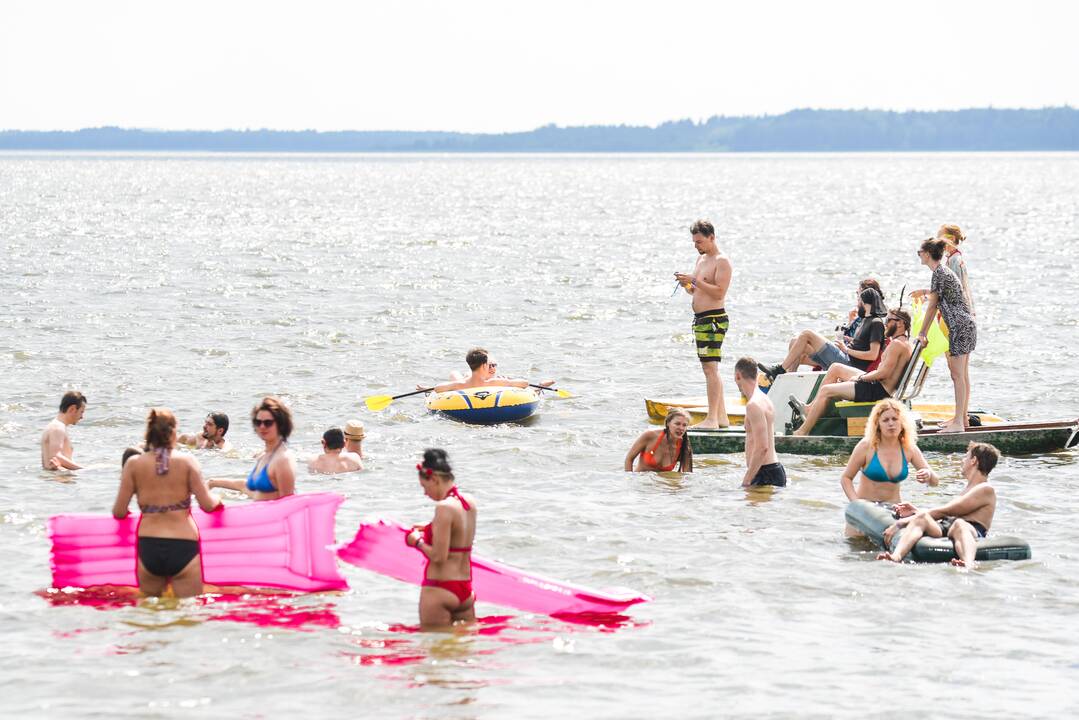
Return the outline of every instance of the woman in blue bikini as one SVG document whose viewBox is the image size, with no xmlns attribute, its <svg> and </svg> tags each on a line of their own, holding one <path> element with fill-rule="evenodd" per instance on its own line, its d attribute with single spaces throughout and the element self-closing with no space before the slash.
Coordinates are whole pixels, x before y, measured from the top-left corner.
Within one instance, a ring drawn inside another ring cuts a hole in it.
<svg viewBox="0 0 1079 720">
<path fill-rule="evenodd" d="M 252 410 L 252 422 L 256 433 L 265 444 L 265 451 L 260 455 L 245 481 L 211 479 L 208 484 L 212 488 L 225 488 L 247 493 L 255 500 L 272 500 L 295 494 L 295 459 L 286 442 L 292 430 L 292 416 L 288 408 L 277 397 L 267 396 Z"/>
<path fill-rule="evenodd" d="M 891 398 L 878 401 L 867 420 L 865 436 L 856 446 L 842 475 L 841 484 L 848 500 L 864 499 L 873 502 L 893 505 L 900 502 L 900 483 L 908 477 L 910 464 L 915 467 L 914 480 L 936 486 L 939 480 L 916 445 L 916 433 L 913 420 L 903 404 Z M 861 477 L 856 488 L 854 482 L 859 473 Z"/>
</svg>

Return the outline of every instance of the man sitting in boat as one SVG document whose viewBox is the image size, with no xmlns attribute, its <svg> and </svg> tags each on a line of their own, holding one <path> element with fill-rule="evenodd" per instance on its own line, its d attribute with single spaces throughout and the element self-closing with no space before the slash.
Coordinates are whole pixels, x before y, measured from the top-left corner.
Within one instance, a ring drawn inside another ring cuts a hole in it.
<svg viewBox="0 0 1079 720">
<path fill-rule="evenodd" d="M 433 391 L 440 392 L 487 386 L 512 387 L 526 388 L 531 384 L 525 379 L 514 379 L 497 376 L 497 364 L 491 360 L 488 351 L 482 348 L 473 348 L 466 355 L 465 359 L 470 371 L 470 375 L 462 380 L 456 380 L 434 386 Z M 537 384 L 542 387 L 549 387 L 554 384 L 554 379 Z"/>
<path fill-rule="evenodd" d="M 898 503 L 895 511 L 903 517 L 884 531 L 884 541 L 889 544 L 897 531 L 906 527 L 894 552 L 881 552 L 876 559 L 900 562 L 923 536 L 934 538 L 948 537 L 953 543 L 956 556 L 950 563 L 960 567 L 975 567 L 976 539 L 987 537 L 995 512 L 996 498 L 995 489 L 988 484 L 989 473 L 995 468 L 1000 456 L 999 451 L 991 444 L 971 442 L 960 469 L 968 484 L 956 499 L 940 507 L 920 512 L 910 503 Z"/>
<path fill-rule="evenodd" d="M 870 285 L 864 280 L 858 290 L 858 314 L 861 318 L 853 337 L 841 332 L 834 343 L 813 330 L 804 330 L 790 342 L 788 355 L 782 362 L 771 367 L 759 366 L 771 380 L 783 373 L 796 371 L 800 365 L 812 365 L 827 370 L 834 364 L 841 363 L 868 372 L 880 356 L 880 351 L 886 334 L 884 322 L 880 319 L 887 314 L 882 295 L 877 288 Z"/>
<path fill-rule="evenodd" d="M 836 400 L 853 400 L 857 402 L 874 402 L 892 396 L 911 357 L 912 349 L 909 341 L 910 315 L 902 308 L 889 311 L 885 321 L 885 333 L 888 343 L 877 368 L 869 373 L 854 367 L 837 363 L 830 367 L 814 400 L 807 408 L 802 407 L 805 421 L 794 434 L 800 436 L 808 435 L 832 402 Z M 793 403 L 802 406 L 800 402 L 792 396 Z"/>
</svg>

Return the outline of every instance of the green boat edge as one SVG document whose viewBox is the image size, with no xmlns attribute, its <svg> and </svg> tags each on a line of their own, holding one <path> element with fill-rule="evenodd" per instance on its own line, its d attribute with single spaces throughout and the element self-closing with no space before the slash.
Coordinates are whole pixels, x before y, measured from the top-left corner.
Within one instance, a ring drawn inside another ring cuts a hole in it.
<svg viewBox="0 0 1079 720">
<path fill-rule="evenodd" d="M 1075 447 L 1079 442 L 1079 419 L 1073 421 L 1014 423 L 972 429 L 962 432 L 941 433 L 934 430 L 921 431 L 918 435 L 918 446 L 922 451 L 941 452 L 965 452 L 970 442 L 984 442 L 993 444 L 1006 456 L 1056 452 Z M 807 436 L 775 435 L 775 448 L 778 453 L 805 455 L 829 455 L 851 452 L 862 436 L 811 435 Z M 745 449 L 745 431 L 741 428 L 726 428 L 718 430 L 691 429 L 688 434 L 691 440 L 694 455 L 710 455 L 742 453 Z"/>
</svg>

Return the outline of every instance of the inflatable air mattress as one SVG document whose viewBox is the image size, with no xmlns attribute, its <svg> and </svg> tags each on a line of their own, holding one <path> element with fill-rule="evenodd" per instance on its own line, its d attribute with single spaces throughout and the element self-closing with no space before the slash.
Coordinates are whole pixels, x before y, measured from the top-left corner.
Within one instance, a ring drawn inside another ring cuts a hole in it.
<svg viewBox="0 0 1079 720">
<path fill-rule="evenodd" d="M 502 386 L 485 386 L 435 393 L 428 396 L 425 404 L 428 410 L 465 423 L 486 425 L 520 421 L 529 417 L 537 411 L 539 404 L 539 393 L 533 389 Z"/>
</svg>

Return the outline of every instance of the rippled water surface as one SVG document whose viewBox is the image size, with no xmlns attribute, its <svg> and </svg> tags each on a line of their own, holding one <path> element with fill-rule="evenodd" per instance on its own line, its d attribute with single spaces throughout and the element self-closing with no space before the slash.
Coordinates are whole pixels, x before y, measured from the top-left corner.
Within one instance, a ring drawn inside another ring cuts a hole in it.
<svg viewBox="0 0 1079 720">
<path fill-rule="evenodd" d="M 69 156 L 0 154 L 0 538 L 5 556 L 0 582 L 0 712 L 10 717 L 530 717 L 895 716 L 928 710 L 937 716 L 1074 716 L 1079 704 L 1079 480 L 1075 453 L 1006 459 L 993 476 L 1001 500 L 993 529 L 1029 539 L 1035 558 L 962 573 L 943 566 L 885 565 L 842 537 L 841 458 L 783 457 L 792 484 L 770 495 L 742 491 L 740 456 L 702 460 L 693 475 L 624 474 L 623 454 L 645 424 L 644 396 L 703 394 L 685 298 L 670 298 L 673 271 L 688 269 L 695 255 L 685 227 L 698 216 L 713 218 L 735 267 L 723 374 L 729 392 L 733 360 L 744 353 L 775 362 L 791 334 L 804 327 L 830 331 L 850 303 L 858 278 L 875 273 L 889 295 L 929 284 L 913 250 L 944 221 L 963 226 L 981 326 L 972 366 L 974 404 L 1013 418 L 1062 419 L 1079 415 L 1076 361 L 1079 155 L 366 157 L 340 156 Z M 369 471 L 357 476 L 299 477 L 300 490 L 343 493 L 336 536 L 348 540 L 364 516 L 424 522 L 432 513 L 412 470 L 424 446 L 448 448 L 462 484 L 481 500 L 478 552 L 542 573 L 597 587 L 624 586 L 655 596 L 618 627 L 581 626 L 480 604 L 480 629 L 455 635 L 415 634 L 417 588 L 346 566 L 351 591 L 327 594 L 213 598 L 188 603 L 66 602 L 39 594 L 50 585 L 45 522 L 51 513 L 110 510 L 122 448 L 137 441 L 149 405 L 171 406 L 188 430 L 218 408 L 233 417 L 234 455 L 198 454 L 208 476 L 240 476 L 258 448 L 245 413 L 266 392 L 284 395 L 296 415 L 293 445 L 300 455 L 315 453 L 322 430 L 357 416 L 368 426 Z M 402 392 L 447 375 L 474 344 L 489 347 L 506 373 L 557 380 L 579 398 L 548 401 L 529 426 L 467 427 L 425 414 L 421 398 L 401 399 L 379 415 L 362 410 L 363 395 Z M 87 416 L 71 433 L 83 471 L 61 480 L 38 469 L 38 436 L 68 387 L 89 397 Z M 936 490 L 906 483 L 903 497 L 932 505 L 959 491 L 958 458 L 929 455 L 946 480 Z M 941 368 L 927 382 L 928 399 L 950 400 L 950 384 Z"/>
</svg>

